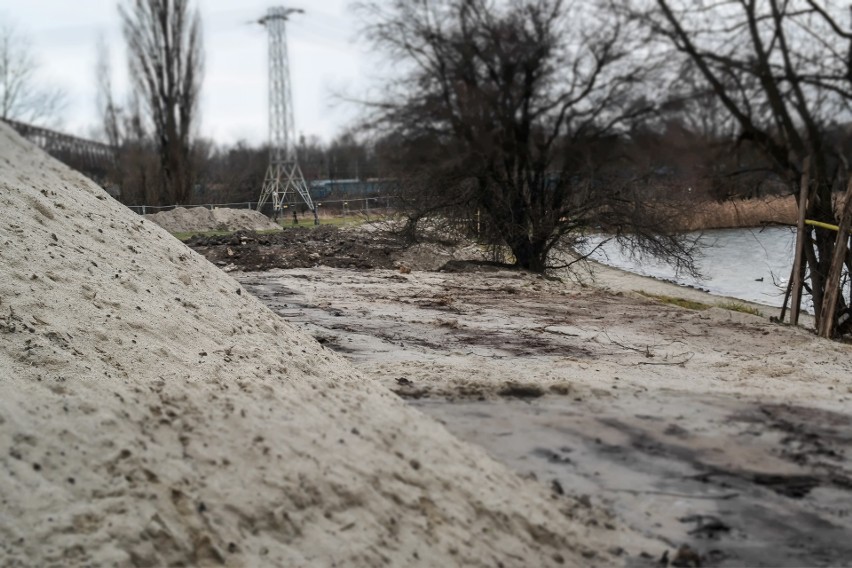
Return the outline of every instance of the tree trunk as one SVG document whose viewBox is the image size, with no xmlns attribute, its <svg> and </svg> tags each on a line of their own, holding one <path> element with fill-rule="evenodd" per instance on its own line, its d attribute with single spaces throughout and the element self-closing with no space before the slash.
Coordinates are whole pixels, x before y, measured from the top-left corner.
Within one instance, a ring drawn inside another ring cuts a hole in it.
<svg viewBox="0 0 852 568">
<path fill-rule="evenodd" d="M 513 240 L 508 244 L 515 258 L 515 266 L 522 269 L 543 274 L 546 268 L 546 260 L 547 252 L 543 244 L 524 236 Z"/>
<path fill-rule="evenodd" d="M 825 291 L 817 329 L 820 336 L 826 338 L 832 338 L 834 334 L 837 301 L 840 294 L 841 279 L 842 271 L 846 257 L 849 231 L 852 220 L 852 179 L 850 179 L 845 196 L 845 201 L 835 242 L 829 271 L 825 283 Z"/>
<path fill-rule="evenodd" d="M 809 189 L 810 157 L 804 160 L 801 182 L 797 229 L 796 247 L 793 270 L 791 276 L 792 295 L 791 312 L 791 325 L 797 325 L 801 306 L 801 297 L 803 285 L 804 269 L 803 259 L 806 236 L 805 220 L 808 207 Z M 782 309 L 782 322 L 784 317 Z"/>
</svg>

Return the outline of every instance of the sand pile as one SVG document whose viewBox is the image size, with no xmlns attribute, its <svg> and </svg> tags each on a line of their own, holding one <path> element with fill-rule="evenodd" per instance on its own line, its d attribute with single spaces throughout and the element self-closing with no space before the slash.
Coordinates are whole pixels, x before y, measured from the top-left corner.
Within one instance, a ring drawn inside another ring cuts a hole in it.
<svg viewBox="0 0 852 568">
<path fill-rule="evenodd" d="M 155 223 L 170 232 L 232 231 L 245 230 L 255 231 L 281 229 L 281 226 L 275 223 L 260 212 L 248 209 L 215 208 L 211 210 L 204 207 L 197 207 L 189 208 L 179 207 L 172 210 L 145 215 L 145 218 Z"/>
<path fill-rule="evenodd" d="M 586 528 L 599 523 L 594 511 L 564 497 L 551 498 L 540 485 L 522 480 L 355 372 L 350 365 L 287 325 L 235 282 L 158 227 L 130 212 L 85 178 L 57 163 L 0 123 L 0 395 L 0 566 L 164 565 L 297 566 L 481 566 L 612 565 L 616 560 L 605 551 L 616 544 L 629 548 L 640 541 L 620 529 Z"/>
</svg>

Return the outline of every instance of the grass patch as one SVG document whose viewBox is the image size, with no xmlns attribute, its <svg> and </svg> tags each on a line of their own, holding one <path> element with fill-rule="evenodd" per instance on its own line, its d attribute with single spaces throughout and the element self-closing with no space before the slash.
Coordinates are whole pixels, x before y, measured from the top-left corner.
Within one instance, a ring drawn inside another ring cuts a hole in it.
<svg viewBox="0 0 852 568">
<path fill-rule="evenodd" d="M 195 236 L 219 236 L 228 235 L 233 233 L 233 231 L 198 231 L 192 232 L 176 232 L 172 233 L 173 236 L 182 241 L 186 241 Z"/>
<path fill-rule="evenodd" d="M 763 315 L 761 311 L 756 308 L 749 306 L 739 302 L 730 301 L 728 302 L 724 302 L 717 304 L 718 307 L 729 310 L 753 315 L 762 317 Z"/>
<path fill-rule="evenodd" d="M 368 220 L 363 216 L 348 216 L 346 217 L 338 217 L 320 218 L 320 224 L 328 226 L 357 226 L 365 223 Z M 370 218 L 373 220 L 379 220 L 381 217 L 375 216 Z M 289 225 L 285 224 L 285 228 Z"/>
<path fill-rule="evenodd" d="M 659 302 L 672 305 L 683 308 L 693 310 L 705 310 L 711 307 L 709 304 L 705 304 L 701 302 L 694 301 L 672 296 L 647 293 L 643 291 L 638 291 L 639 294 Z"/>
<path fill-rule="evenodd" d="M 713 307 L 712 305 L 672 296 L 655 294 L 642 291 L 636 291 L 641 295 L 661 303 L 673 305 L 683 308 L 693 310 L 705 310 Z M 737 301 L 727 301 L 715 304 L 715 307 L 737 312 L 763 317 L 763 313 L 758 309 Z"/>
<path fill-rule="evenodd" d="M 376 215 L 372 216 L 368 219 L 363 215 L 349 215 L 347 216 L 319 217 L 320 226 L 333 226 L 337 227 L 346 226 L 356 226 L 361 225 L 369 221 L 380 221 L 386 217 Z M 318 225 L 313 225 L 313 218 L 307 214 L 299 217 L 299 224 L 292 224 L 292 217 L 283 216 L 277 221 L 283 229 L 294 228 L 314 228 Z"/>
</svg>

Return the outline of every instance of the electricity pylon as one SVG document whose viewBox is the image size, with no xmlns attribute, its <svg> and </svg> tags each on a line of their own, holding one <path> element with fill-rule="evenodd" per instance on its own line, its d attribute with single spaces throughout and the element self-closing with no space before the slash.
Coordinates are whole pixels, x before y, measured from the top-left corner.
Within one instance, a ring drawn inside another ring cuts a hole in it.
<svg viewBox="0 0 852 568">
<path fill-rule="evenodd" d="M 286 35 L 286 22 L 291 14 L 305 12 L 300 9 L 277 7 L 271 7 L 259 22 L 266 27 L 268 32 L 269 84 L 269 141 L 270 159 L 257 207 L 258 212 L 271 196 L 273 208 L 273 215 L 276 220 L 284 205 L 292 206 L 294 224 L 297 220 L 295 204 L 299 195 L 313 213 L 315 226 L 319 224 L 317 212 L 298 162 L 295 147 L 295 132 Z"/>
</svg>

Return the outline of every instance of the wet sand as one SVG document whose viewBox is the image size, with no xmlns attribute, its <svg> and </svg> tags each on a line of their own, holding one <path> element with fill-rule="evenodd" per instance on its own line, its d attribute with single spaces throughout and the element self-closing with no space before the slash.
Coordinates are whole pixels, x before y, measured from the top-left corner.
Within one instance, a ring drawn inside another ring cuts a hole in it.
<svg viewBox="0 0 852 568">
<path fill-rule="evenodd" d="M 806 331 L 769 323 L 770 308 L 760 317 L 715 308 L 698 312 L 654 302 L 630 291 L 673 292 L 666 284 L 603 270 L 593 288 L 516 272 L 496 270 L 463 274 L 315 268 L 238 274 L 242 284 L 281 316 L 349 359 L 367 376 L 391 388 L 463 440 L 473 442 L 523 476 L 534 477 L 557 496 L 564 493 L 596 507 L 603 506 L 617 519 L 660 543 L 639 556 L 624 557 L 629 566 L 655 566 L 664 554 L 673 561 L 684 544 L 699 554 L 703 566 L 852 566 L 852 497 L 852 404 L 852 360 L 850 346 L 818 340 Z M 693 290 L 677 291 L 711 304 L 716 300 Z"/>
<path fill-rule="evenodd" d="M 530 402 L 514 400 L 478 402 L 414 401 L 414 405 L 445 424 L 458 437 L 485 447 L 492 456 L 524 475 L 529 475 L 559 491 L 588 496 L 591 501 L 610 509 L 630 526 L 665 543 L 660 549 L 647 551 L 650 558 L 632 560 L 633 566 L 657 566 L 665 548 L 674 559 L 674 550 L 685 544 L 701 554 L 704 566 L 765 566 L 769 567 L 848 566 L 852 560 L 852 481 L 841 457 L 852 445 L 850 417 L 804 407 L 768 405 L 716 396 L 696 400 L 679 393 L 665 393 L 656 404 L 643 403 L 640 414 L 630 401 L 575 401 L 566 397 L 548 397 Z"/>
</svg>

